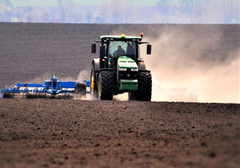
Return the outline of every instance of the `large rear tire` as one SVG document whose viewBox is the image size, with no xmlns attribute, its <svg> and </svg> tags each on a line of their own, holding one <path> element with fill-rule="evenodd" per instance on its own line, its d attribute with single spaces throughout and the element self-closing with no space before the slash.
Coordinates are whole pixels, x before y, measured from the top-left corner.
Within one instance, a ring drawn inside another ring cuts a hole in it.
<svg viewBox="0 0 240 168">
<path fill-rule="evenodd" d="M 101 73 L 100 71 L 98 82 L 98 94 L 101 100 L 112 100 L 113 98 L 114 82 L 114 77 L 113 72 L 109 71 L 102 71 Z"/>
<path fill-rule="evenodd" d="M 135 100 L 134 99 L 142 101 L 151 101 L 152 89 L 152 77 L 150 72 L 141 72 L 139 73 L 138 84 L 138 88 L 137 92 L 133 92 L 132 94 L 132 98 L 129 99 L 131 99 Z"/>
</svg>

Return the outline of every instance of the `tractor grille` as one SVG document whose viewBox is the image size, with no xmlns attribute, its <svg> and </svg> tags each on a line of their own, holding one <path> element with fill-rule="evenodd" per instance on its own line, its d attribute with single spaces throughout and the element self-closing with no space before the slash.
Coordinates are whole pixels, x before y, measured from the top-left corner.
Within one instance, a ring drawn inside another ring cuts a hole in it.
<svg viewBox="0 0 240 168">
<path fill-rule="evenodd" d="M 119 78 L 122 79 L 137 79 L 138 75 L 138 72 L 134 72 L 130 70 L 132 69 L 128 68 L 127 71 L 119 71 Z"/>
</svg>

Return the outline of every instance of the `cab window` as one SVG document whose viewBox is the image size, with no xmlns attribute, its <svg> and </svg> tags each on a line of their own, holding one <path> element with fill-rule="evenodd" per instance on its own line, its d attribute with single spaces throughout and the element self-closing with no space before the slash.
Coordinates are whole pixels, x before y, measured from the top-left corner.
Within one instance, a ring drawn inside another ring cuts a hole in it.
<svg viewBox="0 0 240 168">
<path fill-rule="evenodd" d="M 123 41 L 110 41 L 109 45 L 108 56 L 112 57 L 127 56 L 133 59 L 137 58 L 136 57 L 136 42 L 127 41 L 129 42 Z"/>
</svg>

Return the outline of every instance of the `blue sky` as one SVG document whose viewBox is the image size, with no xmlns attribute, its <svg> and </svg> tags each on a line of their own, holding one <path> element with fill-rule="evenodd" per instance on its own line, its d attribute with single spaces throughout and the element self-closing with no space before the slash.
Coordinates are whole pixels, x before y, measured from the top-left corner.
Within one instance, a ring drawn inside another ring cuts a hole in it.
<svg viewBox="0 0 240 168">
<path fill-rule="evenodd" d="M 240 0 L 150 0 L 146 1 L 142 0 L 71 0 L 42 0 L 38 1 L 34 0 L 0 0 L 0 21 L 5 22 L 46 22 L 69 23 L 191 23 L 195 23 L 212 24 L 216 23 L 221 24 L 240 24 Z"/>
</svg>

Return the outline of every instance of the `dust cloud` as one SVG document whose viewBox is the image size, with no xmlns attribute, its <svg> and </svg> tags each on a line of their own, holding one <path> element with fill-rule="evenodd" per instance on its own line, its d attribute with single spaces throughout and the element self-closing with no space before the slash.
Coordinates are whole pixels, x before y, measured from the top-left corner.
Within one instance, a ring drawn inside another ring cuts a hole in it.
<svg viewBox="0 0 240 168">
<path fill-rule="evenodd" d="M 128 101 L 129 99 L 128 93 L 124 93 L 116 95 L 113 96 L 113 100 L 122 101 Z"/>
<path fill-rule="evenodd" d="M 36 83 L 43 84 L 45 80 L 50 80 L 53 75 L 47 72 L 43 74 L 34 78 L 33 79 L 26 82 L 24 83 Z"/>
<path fill-rule="evenodd" d="M 85 80 L 89 80 L 90 78 L 90 72 L 86 70 L 83 70 L 79 72 L 78 76 L 76 81 L 79 82 L 83 82 Z"/>
<path fill-rule="evenodd" d="M 147 69 L 151 70 L 153 80 L 152 97 L 152 101 L 173 101 L 196 102 L 207 102 L 230 103 L 240 103 L 239 94 L 240 96 L 239 87 L 239 83 L 240 48 L 233 48 L 226 47 L 225 41 L 222 31 L 219 31 L 218 28 L 210 29 L 202 29 L 202 32 L 192 30 L 191 32 L 180 28 L 174 30 L 170 28 L 164 28 L 157 38 L 144 38 L 144 41 L 149 41 L 152 45 L 152 55 L 146 57 L 146 47 L 141 45 L 141 52 L 147 66 Z"/>
<path fill-rule="evenodd" d="M 57 77 L 59 81 L 69 81 L 84 82 L 82 81 L 91 79 L 89 77 L 90 75 L 88 71 L 87 70 L 83 70 L 79 72 L 78 76 L 74 77 L 75 76 L 70 76 L 64 77 L 60 75 L 60 76 L 55 75 L 51 73 L 47 72 L 26 82 L 27 83 L 44 83 L 45 80 L 50 80 L 51 78 L 51 77 L 55 76 Z"/>
</svg>

